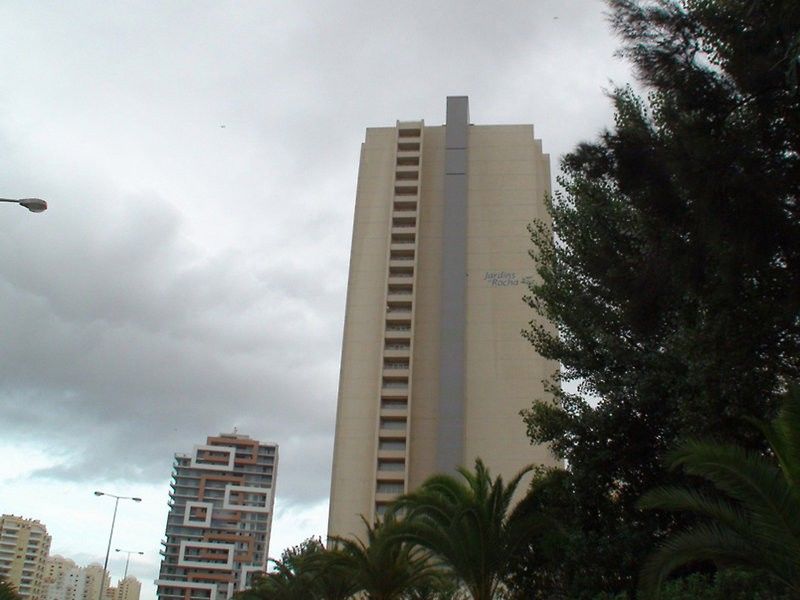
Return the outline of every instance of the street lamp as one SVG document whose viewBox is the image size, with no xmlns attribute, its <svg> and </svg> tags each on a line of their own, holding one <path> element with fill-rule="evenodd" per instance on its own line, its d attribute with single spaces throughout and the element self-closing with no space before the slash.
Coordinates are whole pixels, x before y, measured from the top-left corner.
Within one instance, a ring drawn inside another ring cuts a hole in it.
<svg viewBox="0 0 800 600">
<path fill-rule="evenodd" d="M 102 578 L 104 579 L 108 563 L 110 551 L 114 528 L 118 505 L 120 500 L 130 499 L 135 502 L 141 502 L 141 498 L 135 497 L 127 497 L 99 491 L 95 491 L 94 496 L 109 496 L 115 498 L 115 503 L 107 549 L 105 559 Z M 99 595 L 98 596 L 98 600 L 103 600 L 103 595 L 104 591 L 102 582 L 101 582 Z"/>
<path fill-rule="evenodd" d="M 36 198 L 10 199 L 0 198 L 0 202 L 16 203 L 26 208 L 31 212 L 38 213 L 45 211 L 47 208 L 47 202 L 44 200 Z"/>
<path fill-rule="evenodd" d="M 124 574 L 123 578 L 124 580 L 127 576 L 129 563 L 131 554 L 135 554 L 142 555 L 145 553 L 141 551 L 128 550 L 116 548 L 114 552 L 121 552 L 126 553 L 127 556 L 126 561 Z"/>
</svg>

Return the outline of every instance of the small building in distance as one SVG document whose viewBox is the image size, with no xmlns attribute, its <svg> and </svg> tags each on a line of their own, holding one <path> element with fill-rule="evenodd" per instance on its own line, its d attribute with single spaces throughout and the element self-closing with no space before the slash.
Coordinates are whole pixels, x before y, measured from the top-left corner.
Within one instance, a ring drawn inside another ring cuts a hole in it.
<svg viewBox="0 0 800 600">
<path fill-rule="evenodd" d="M 206 444 L 195 446 L 190 454 L 176 454 L 173 468 L 168 516 L 159 577 L 155 582 L 159 600 L 229 600 L 234 593 L 249 587 L 253 573 L 265 572 L 271 530 L 278 457 L 278 445 L 269 443 L 262 443 L 245 435 L 234 433 L 207 438 Z"/>
<path fill-rule="evenodd" d="M 49 552 L 51 537 L 47 532 L 45 525 L 36 520 L 10 515 L 1 515 L 0 520 L 0 576 L 14 585 L 23 600 L 44 600 L 45 589 L 44 585 L 45 565 Z"/>
<path fill-rule="evenodd" d="M 127 576 L 118 582 L 117 586 L 108 588 L 106 596 L 106 600 L 139 600 L 141 589 L 141 582 L 136 578 L 132 576 Z"/>
<path fill-rule="evenodd" d="M 70 559 L 57 555 L 47 557 L 44 582 L 45 586 L 45 600 L 99 600 L 100 590 L 104 590 L 103 595 L 107 598 L 110 582 L 110 576 L 99 563 L 93 563 L 85 567 L 80 566 Z"/>
</svg>

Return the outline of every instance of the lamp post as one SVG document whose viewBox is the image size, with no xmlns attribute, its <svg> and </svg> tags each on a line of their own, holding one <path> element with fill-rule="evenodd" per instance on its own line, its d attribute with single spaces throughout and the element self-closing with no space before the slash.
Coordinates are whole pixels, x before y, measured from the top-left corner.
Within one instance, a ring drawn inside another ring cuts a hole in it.
<svg viewBox="0 0 800 600">
<path fill-rule="evenodd" d="M 35 213 L 39 213 L 45 211 L 47 208 L 47 202 L 44 200 L 36 198 L 10 199 L 0 198 L 0 202 L 15 203 L 20 205 Z"/>
<path fill-rule="evenodd" d="M 121 552 L 126 553 L 127 556 L 126 561 L 124 574 L 123 578 L 124 580 L 127 576 L 129 564 L 131 554 L 135 554 L 142 555 L 145 553 L 141 551 L 128 550 L 116 548 L 114 552 Z"/>
<path fill-rule="evenodd" d="M 115 502 L 107 549 L 104 564 L 102 578 L 103 580 L 105 577 L 106 571 L 108 564 L 109 557 L 115 522 L 119 501 L 122 500 L 129 499 L 135 502 L 141 502 L 141 498 L 120 496 L 113 494 L 99 491 L 95 491 L 94 496 L 107 496 L 115 498 Z M 103 600 L 104 589 L 103 588 L 103 583 L 101 582 L 99 595 L 98 596 L 98 600 Z"/>
</svg>

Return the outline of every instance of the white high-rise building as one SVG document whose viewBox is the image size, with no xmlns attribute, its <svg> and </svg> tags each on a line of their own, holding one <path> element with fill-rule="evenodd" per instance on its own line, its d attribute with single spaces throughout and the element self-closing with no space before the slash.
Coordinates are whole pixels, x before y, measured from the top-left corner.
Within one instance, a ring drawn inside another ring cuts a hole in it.
<svg viewBox="0 0 800 600">
<path fill-rule="evenodd" d="M 176 454 L 171 483 L 170 503 L 159 578 L 156 582 L 159 600 L 229 600 L 234 593 L 250 586 L 253 574 L 266 571 L 278 458 L 278 445 L 259 442 L 241 434 L 220 434 L 195 447 L 191 454 Z"/>
</svg>

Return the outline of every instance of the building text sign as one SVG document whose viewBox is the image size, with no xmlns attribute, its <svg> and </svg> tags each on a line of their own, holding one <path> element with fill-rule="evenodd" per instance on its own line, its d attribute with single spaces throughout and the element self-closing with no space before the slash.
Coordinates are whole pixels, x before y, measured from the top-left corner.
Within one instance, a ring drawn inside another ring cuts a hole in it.
<svg viewBox="0 0 800 600">
<path fill-rule="evenodd" d="M 528 275 L 520 275 L 515 272 L 499 271 L 485 271 L 483 278 L 491 287 L 503 287 L 523 285 L 527 285 L 532 282 L 534 276 Z"/>
</svg>

